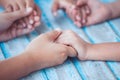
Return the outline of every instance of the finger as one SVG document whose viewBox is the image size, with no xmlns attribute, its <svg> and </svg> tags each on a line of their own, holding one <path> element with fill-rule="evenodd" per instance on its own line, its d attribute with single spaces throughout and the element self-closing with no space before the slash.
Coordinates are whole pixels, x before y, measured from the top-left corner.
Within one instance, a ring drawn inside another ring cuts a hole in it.
<svg viewBox="0 0 120 80">
<path fill-rule="evenodd" d="M 4 9 L 6 9 L 5 13 L 6 12 L 12 12 L 13 10 L 12 6 L 10 5 Z"/>
<path fill-rule="evenodd" d="M 19 28 L 26 28 L 27 26 L 23 19 L 17 21 L 18 27 Z"/>
<path fill-rule="evenodd" d="M 56 29 L 55 31 L 49 32 L 45 34 L 49 40 L 54 41 L 60 36 L 61 32 L 62 31 L 57 31 Z"/>
<path fill-rule="evenodd" d="M 35 7 L 34 4 L 35 6 L 34 0 L 25 0 L 26 2 L 26 7 L 30 7 L 34 8 Z"/>
<path fill-rule="evenodd" d="M 9 20 L 15 21 L 22 18 L 27 16 L 31 14 L 32 10 L 32 8 L 28 8 L 25 10 L 20 10 L 8 13 L 6 13 L 4 14 L 6 18 L 11 19 Z"/>
<path fill-rule="evenodd" d="M 73 24 L 77 25 L 77 27 L 81 28 L 82 26 L 81 22 L 77 21 Z"/>
<path fill-rule="evenodd" d="M 76 21 L 77 8 L 74 6 L 72 6 L 69 11 L 71 19 L 74 21 Z"/>
<path fill-rule="evenodd" d="M 39 27 L 41 23 L 40 22 L 36 22 L 34 25 L 34 27 Z"/>
<path fill-rule="evenodd" d="M 35 10 L 38 16 L 41 16 L 41 12 L 40 8 L 36 5 L 35 6 Z"/>
<path fill-rule="evenodd" d="M 20 36 L 27 34 L 35 30 L 34 29 L 34 28 L 31 29 L 25 28 L 21 29 L 17 29 L 16 33 L 17 35 L 16 34 L 17 37 Z"/>
<path fill-rule="evenodd" d="M 89 15 L 90 15 L 91 12 L 89 6 L 86 5 L 85 8 L 86 14 Z"/>
<path fill-rule="evenodd" d="M 77 21 L 81 22 L 82 17 L 81 16 L 81 11 L 77 11 L 75 16 L 76 20 Z"/>
<path fill-rule="evenodd" d="M 20 10 L 19 9 L 18 4 L 12 4 L 13 10 L 14 11 Z"/>
<path fill-rule="evenodd" d="M 39 26 L 41 23 L 41 12 L 40 8 L 36 5 L 35 4 L 35 9 L 34 14 L 36 10 L 37 14 L 37 15 L 34 16 L 34 19 L 36 23 L 36 26 L 35 27 Z M 38 23 L 39 21 L 39 25 Z"/>
<path fill-rule="evenodd" d="M 79 54 L 77 52 L 73 47 L 69 46 L 67 48 L 68 52 L 68 56 L 71 57 L 75 57 Z"/>
<path fill-rule="evenodd" d="M 33 12 L 34 16 L 37 16 L 37 12 L 34 10 Z"/>
<path fill-rule="evenodd" d="M 86 22 L 87 15 L 84 7 L 81 8 L 82 14 L 82 24 L 84 25 L 87 21 Z"/>
<path fill-rule="evenodd" d="M 35 16 L 34 19 L 35 22 L 40 22 L 40 17 L 39 16 Z"/>
<path fill-rule="evenodd" d="M 29 21 L 29 24 L 33 25 L 35 23 L 34 16 L 32 14 L 28 17 Z"/>
<path fill-rule="evenodd" d="M 28 29 L 32 29 L 33 27 L 34 26 L 29 23 L 29 19 L 26 17 L 25 16 L 24 20 L 26 24 Z"/>
<path fill-rule="evenodd" d="M 58 2 L 56 1 L 58 0 L 55 0 L 52 7 L 52 12 L 54 16 L 57 16 L 57 12 L 59 8 L 60 7 Z"/>
</svg>

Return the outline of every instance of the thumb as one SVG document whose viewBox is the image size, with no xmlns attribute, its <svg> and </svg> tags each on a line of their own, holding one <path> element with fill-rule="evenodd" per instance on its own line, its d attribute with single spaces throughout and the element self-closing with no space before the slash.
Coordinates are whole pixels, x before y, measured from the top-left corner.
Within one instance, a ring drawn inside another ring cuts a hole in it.
<svg viewBox="0 0 120 80">
<path fill-rule="evenodd" d="M 54 1 L 52 8 L 52 12 L 54 16 L 57 16 L 57 12 L 59 8 L 60 7 L 58 2 L 56 1 Z"/>
<path fill-rule="evenodd" d="M 22 18 L 27 16 L 31 14 L 33 10 L 30 6 L 29 8 L 23 9 L 25 10 L 20 10 L 8 13 L 5 13 L 5 15 L 8 15 L 6 17 L 11 20 L 14 21 L 15 21 Z"/>
<path fill-rule="evenodd" d="M 55 31 L 50 32 L 46 33 L 47 38 L 52 41 L 54 41 L 59 37 L 62 32 L 62 31 L 55 30 Z"/>
<path fill-rule="evenodd" d="M 73 47 L 69 46 L 67 48 L 68 52 L 68 56 L 71 57 L 75 57 L 79 54 L 77 52 Z"/>
</svg>

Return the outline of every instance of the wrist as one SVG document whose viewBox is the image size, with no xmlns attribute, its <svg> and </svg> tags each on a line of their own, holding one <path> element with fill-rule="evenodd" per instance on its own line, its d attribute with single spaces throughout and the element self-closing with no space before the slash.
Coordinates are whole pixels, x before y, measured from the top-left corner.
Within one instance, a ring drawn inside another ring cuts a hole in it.
<svg viewBox="0 0 120 80">
<path fill-rule="evenodd" d="M 95 44 L 89 44 L 91 43 L 87 44 L 85 51 L 86 57 L 85 55 L 85 60 L 90 60 L 90 51 L 94 50 L 93 49 L 93 47 L 91 47 Z"/>
<path fill-rule="evenodd" d="M 89 58 L 88 54 L 89 56 L 89 50 L 92 45 L 93 44 L 87 43 L 84 45 L 83 54 L 84 54 L 83 59 L 84 60 L 88 60 Z"/>
<path fill-rule="evenodd" d="M 33 68 L 34 63 L 31 58 L 28 52 L 23 52 L 20 56 L 22 59 L 25 66 L 26 66 L 26 71 L 27 69 L 28 73 L 30 73 L 34 71 L 34 66 Z M 19 56 L 18 56 L 18 57 L 19 57 Z"/>
<path fill-rule="evenodd" d="M 28 61 L 28 65 L 29 64 L 31 68 L 30 69 L 31 71 L 35 71 L 38 70 L 43 69 L 41 62 L 42 60 L 40 59 L 43 59 L 39 57 L 39 60 L 37 57 L 39 56 L 35 56 L 35 52 L 33 55 L 33 52 L 25 51 L 24 53 L 27 57 Z"/>
<path fill-rule="evenodd" d="M 81 43 L 77 46 L 75 46 L 76 49 L 78 53 L 78 58 L 81 60 L 87 60 L 88 58 L 88 52 L 89 48 L 91 45 L 91 44 L 86 42 L 82 42 L 82 45 Z"/>
</svg>

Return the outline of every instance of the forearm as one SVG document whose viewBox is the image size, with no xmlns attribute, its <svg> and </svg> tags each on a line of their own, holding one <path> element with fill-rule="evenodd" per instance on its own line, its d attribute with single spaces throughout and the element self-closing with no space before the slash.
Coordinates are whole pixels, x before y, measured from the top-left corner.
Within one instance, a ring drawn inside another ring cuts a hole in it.
<svg viewBox="0 0 120 80">
<path fill-rule="evenodd" d="M 117 1 L 109 4 L 106 4 L 108 8 L 109 8 L 112 13 L 111 15 L 111 19 L 114 18 L 120 17 L 120 0 Z"/>
<path fill-rule="evenodd" d="M 30 62 L 28 58 L 29 58 L 27 55 L 23 54 L 22 55 L 14 57 L 15 58 L 11 58 L 0 62 L 0 80 L 17 80 L 17 79 L 22 77 L 25 76 L 30 73 L 34 70 L 32 66 L 33 66 L 32 63 L 33 62 Z"/>
<path fill-rule="evenodd" d="M 2 6 L 2 0 L 0 0 L 0 6 Z"/>
<path fill-rule="evenodd" d="M 108 61 L 120 61 L 120 43 L 102 43 L 104 44 L 99 44 L 89 45 L 87 49 L 87 53 L 86 51 L 87 55 L 87 60 L 101 60 L 105 61 L 103 60 Z"/>
</svg>

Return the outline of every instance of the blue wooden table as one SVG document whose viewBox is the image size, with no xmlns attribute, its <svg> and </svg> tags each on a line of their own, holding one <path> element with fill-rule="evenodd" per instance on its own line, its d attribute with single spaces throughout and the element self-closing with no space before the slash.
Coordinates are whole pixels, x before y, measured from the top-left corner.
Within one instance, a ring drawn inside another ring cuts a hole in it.
<svg viewBox="0 0 120 80">
<path fill-rule="evenodd" d="M 10 58 L 17 55 L 22 52 L 29 43 L 29 42 L 40 34 L 46 32 L 54 30 L 56 28 L 62 28 L 60 29 L 65 30 L 69 29 L 74 31 L 81 37 L 85 40 L 92 43 L 114 42 L 119 42 L 120 40 L 120 18 L 106 22 L 96 25 L 88 27 L 85 27 L 81 29 L 77 28 L 69 18 L 61 11 L 59 11 L 59 13 L 60 15 L 56 17 L 53 17 L 51 11 L 51 7 L 53 0 L 36 0 L 37 5 L 38 4 L 42 11 L 42 25 L 33 32 L 27 35 L 11 40 L 7 42 L 0 43 L 0 60 L 4 60 L 5 59 Z M 120 80 L 120 63 L 118 62 L 110 62 L 92 61 L 79 61 L 78 59 L 74 58 L 69 58 L 64 64 L 54 67 L 49 68 L 35 72 L 21 79 L 22 80 Z M 101 0 L 104 1 L 112 1 L 110 0 Z M 7 66 L 6 66 L 6 67 L 10 68 Z"/>
</svg>

